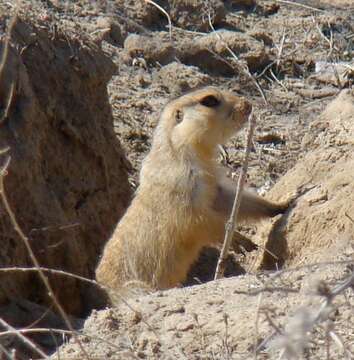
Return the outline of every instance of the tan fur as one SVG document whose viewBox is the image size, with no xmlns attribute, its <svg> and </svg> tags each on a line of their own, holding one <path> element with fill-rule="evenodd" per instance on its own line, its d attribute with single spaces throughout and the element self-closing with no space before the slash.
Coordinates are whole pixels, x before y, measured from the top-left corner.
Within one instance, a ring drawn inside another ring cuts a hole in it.
<svg viewBox="0 0 354 360">
<path fill-rule="evenodd" d="M 151 150 L 143 163 L 140 175 L 140 185 L 130 206 L 105 247 L 102 258 L 96 271 L 97 280 L 104 285 L 113 289 L 120 289 L 128 282 L 139 281 L 157 289 L 164 289 L 176 286 L 183 282 L 191 265 L 197 258 L 202 247 L 222 241 L 226 222 L 234 199 L 234 185 L 229 184 L 220 171 L 215 160 L 217 145 L 225 143 L 246 122 L 252 106 L 243 98 L 213 87 L 208 87 L 182 96 L 166 105 L 162 112 L 159 123 L 156 129 Z M 281 213 L 284 208 L 246 191 L 243 195 L 241 206 L 241 216 L 256 218 Z M 219 104 L 210 106 L 210 100 L 217 99 Z"/>
</svg>

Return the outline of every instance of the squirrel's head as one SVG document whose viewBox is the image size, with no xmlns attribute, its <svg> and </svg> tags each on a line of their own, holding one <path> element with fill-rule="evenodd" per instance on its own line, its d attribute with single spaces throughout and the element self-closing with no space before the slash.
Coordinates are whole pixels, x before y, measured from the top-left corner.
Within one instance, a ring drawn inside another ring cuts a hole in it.
<svg viewBox="0 0 354 360">
<path fill-rule="evenodd" d="M 167 134 L 173 147 L 177 149 L 182 149 L 186 147 L 195 149 L 202 152 L 213 152 L 218 144 L 223 144 L 243 126 L 251 112 L 252 108 L 251 104 L 244 98 L 226 91 L 220 90 L 214 87 L 205 87 L 205 88 L 188 93 L 168 103 L 162 111 L 158 128 Z"/>
</svg>

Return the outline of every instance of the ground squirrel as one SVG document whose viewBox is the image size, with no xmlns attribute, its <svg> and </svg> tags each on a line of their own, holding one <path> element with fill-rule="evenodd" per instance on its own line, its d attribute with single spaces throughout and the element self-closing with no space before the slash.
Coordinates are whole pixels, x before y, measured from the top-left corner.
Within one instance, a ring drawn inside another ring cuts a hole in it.
<svg viewBox="0 0 354 360">
<path fill-rule="evenodd" d="M 251 111 L 251 104 L 243 98 L 213 87 L 207 87 L 186 94 L 168 103 L 162 111 L 158 125 L 155 131 L 151 150 L 143 162 L 140 174 L 140 184 L 130 206 L 106 245 L 96 272 L 98 283 L 113 289 L 120 289 L 129 282 L 141 282 L 155 289 L 164 289 L 176 286 L 183 282 L 192 263 L 196 260 L 201 249 L 205 246 L 222 241 L 225 229 L 225 223 L 229 217 L 235 193 L 235 185 L 225 178 L 215 159 L 218 144 L 223 144 L 243 126 Z M 272 203 L 247 190 L 243 193 L 240 211 L 240 218 L 257 218 L 275 215 L 284 211 L 284 205 Z"/>
</svg>

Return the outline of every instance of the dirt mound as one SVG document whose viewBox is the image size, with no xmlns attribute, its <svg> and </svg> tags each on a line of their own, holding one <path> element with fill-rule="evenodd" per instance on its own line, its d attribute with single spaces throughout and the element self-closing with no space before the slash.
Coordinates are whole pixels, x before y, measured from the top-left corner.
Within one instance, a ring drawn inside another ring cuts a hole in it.
<svg viewBox="0 0 354 360">
<path fill-rule="evenodd" d="M 276 195 L 283 194 L 283 199 L 286 194 L 296 193 L 300 194 L 293 208 L 287 216 L 277 221 L 272 230 L 266 245 L 269 250 L 277 256 L 279 261 L 267 252 L 264 256 L 262 266 L 266 268 L 275 267 L 276 263 L 288 266 L 293 266 L 316 261 L 324 261 L 330 247 L 333 251 L 341 251 L 333 246 L 342 240 L 348 242 L 353 241 L 354 225 L 354 94 L 350 89 L 342 92 L 312 124 L 303 140 L 303 147 L 311 149 L 309 153 L 302 159 L 273 187 L 271 194 Z"/>
<path fill-rule="evenodd" d="M 11 206 L 36 255 L 42 266 L 54 269 L 60 269 L 91 278 L 102 247 L 128 204 L 131 192 L 127 179 L 127 163 L 113 130 L 113 121 L 106 86 L 116 67 L 99 48 L 78 34 L 67 32 L 47 21 L 34 22 L 21 16 L 12 31 L 9 55 L 0 81 L 1 95 L 1 109 L 6 109 L 6 100 L 13 84 L 13 93 L 8 111 L 2 111 L 3 119 L 1 123 L 0 148 L 10 147 L 11 162 L 5 181 L 5 189 Z M 50 276 L 56 296 L 69 313 L 79 315 L 87 313 L 92 307 L 102 305 L 102 296 L 98 296 L 96 290 L 68 277 L 58 277 Z M 0 304 L 22 297 L 41 304 L 49 304 L 47 293 L 37 275 L 1 273 Z M 0 261 L 1 267 L 32 266 L 23 243 L 10 223 L 8 214 L 1 205 L 1 238 Z M 3 15 L 1 19 L 2 29 L 6 20 Z"/>
<path fill-rule="evenodd" d="M 122 303 L 118 307 L 101 311 L 94 311 L 85 323 L 81 339 L 87 352 L 93 357 L 116 360 L 141 358 L 152 359 L 221 359 L 228 358 L 237 360 L 254 358 L 256 353 L 261 359 L 278 359 L 280 353 L 284 353 L 287 359 L 300 359 L 304 348 L 308 357 L 312 359 L 324 359 L 326 355 L 326 329 L 328 323 L 335 334 L 338 328 L 348 329 L 340 334 L 344 349 L 331 344 L 331 353 L 334 359 L 345 359 L 347 354 L 354 350 L 350 329 L 354 326 L 354 318 L 351 307 L 354 303 L 353 292 L 347 291 L 347 301 L 341 295 L 333 301 L 333 307 L 326 308 L 327 314 L 320 322 L 315 319 L 320 310 L 323 298 L 317 292 L 321 283 L 308 273 L 325 280 L 329 288 L 349 275 L 344 264 L 334 264 L 330 266 L 314 266 L 308 269 L 279 273 L 275 276 L 261 275 L 246 275 L 182 289 L 160 292 L 129 301 L 129 307 Z M 53 355 L 54 360 L 59 353 L 62 359 L 82 359 L 82 354 L 77 345 L 71 342 L 60 348 L 58 354 Z M 354 249 L 347 246 L 348 256 L 332 256 L 330 260 L 350 261 L 354 253 Z M 326 317 L 330 314 L 330 320 Z"/>
</svg>

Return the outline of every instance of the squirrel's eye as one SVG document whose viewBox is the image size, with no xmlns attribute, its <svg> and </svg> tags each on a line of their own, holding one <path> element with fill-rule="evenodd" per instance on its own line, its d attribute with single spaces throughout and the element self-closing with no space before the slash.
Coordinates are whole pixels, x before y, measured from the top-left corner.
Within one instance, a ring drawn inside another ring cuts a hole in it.
<svg viewBox="0 0 354 360">
<path fill-rule="evenodd" d="M 203 98 L 199 101 L 201 105 L 208 107 L 215 107 L 219 105 L 220 104 L 220 100 L 214 96 L 213 95 L 209 95 Z"/>
</svg>

